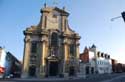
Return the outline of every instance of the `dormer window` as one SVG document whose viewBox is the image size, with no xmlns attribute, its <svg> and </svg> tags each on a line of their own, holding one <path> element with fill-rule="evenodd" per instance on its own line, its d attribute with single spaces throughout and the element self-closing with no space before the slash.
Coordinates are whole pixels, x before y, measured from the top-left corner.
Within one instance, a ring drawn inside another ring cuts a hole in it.
<svg viewBox="0 0 125 82">
<path fill-rule="evenodd" d="M 100 57 L 100 52 L 99 53 L 98 51 L 97 56 Z"/>
<path fill-rule="evenodd" d="M 104 57 L 104 55 L 105 54 L 101 53 L 101 57 Z"/>
<path fill-rule="evenodd" d="M 108 59 L 110 59 L 110 55 L 108 55 Z"/>
<path fill-rule="evenodd" d="M 105 58 L 107 58 L 107 54 L 105 54 Z"/>
</svg>

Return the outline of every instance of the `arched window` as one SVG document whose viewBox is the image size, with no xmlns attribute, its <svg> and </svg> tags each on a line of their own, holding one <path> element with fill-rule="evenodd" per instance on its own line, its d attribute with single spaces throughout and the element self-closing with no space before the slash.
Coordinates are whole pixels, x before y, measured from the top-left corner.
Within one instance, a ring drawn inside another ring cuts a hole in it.
<svg viewBox="0 0 125 82">
<path fill-rule="evenodd" d="M 70 44 L 70 54 L 74 55 L 74 44 Z"/>
<path fill-rule="evenodd" d="M 37 51 L 37 41 L 36 43 L 35 41 L 31 43 L 31 53 L 36 53 Z"/>
<path fill-rule="evenodd" d="M 51 40 L 51 46 L 56 47 L 58 46 L 58 34 L 56 33 L 52 33 Z"/>
</svg>

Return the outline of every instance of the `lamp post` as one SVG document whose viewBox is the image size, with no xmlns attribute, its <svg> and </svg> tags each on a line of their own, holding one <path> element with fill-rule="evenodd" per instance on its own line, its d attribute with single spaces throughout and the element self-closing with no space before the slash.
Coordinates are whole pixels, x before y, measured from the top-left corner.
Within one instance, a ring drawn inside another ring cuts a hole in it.
<svg viewBox="0 0 125 82">
<path fill-rule="evenodd" d="M 124 10 L 121 14 L 124 21 L 125 23 L 125 12 Z"/>
<path fill-rule="evenodd" d="M 114 20 L 122 17 L 125 23 L 125 11 L 123 11 L 122 13 L 121 11 L 121 16 L 116 16 L 118 17 L 111 18 L 111 21 L 115 21 Z"/>
</svg>

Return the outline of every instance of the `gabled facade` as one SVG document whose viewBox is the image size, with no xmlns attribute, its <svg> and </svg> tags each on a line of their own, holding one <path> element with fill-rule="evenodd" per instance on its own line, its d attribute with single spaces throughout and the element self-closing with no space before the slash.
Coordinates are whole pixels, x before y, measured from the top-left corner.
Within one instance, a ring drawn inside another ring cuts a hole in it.
<svg viewBox="0 0 125 82">
<path fill-rule="evenodd" d="M 92 74 L 97 73 L 98 74 L 111 73 L 112 71 L 112 65 L 110 55 L 107 54 L 102 52 L 98 51 L 95 45 L 93 45 L 88 49 L 86 46 L 84 51 L 81 55 L 80 53 L 80 60 L 85 64 L 83 64 L 85 68 L 84 69 L 87 75 L 88 74 Z"/>
<path fill-rule="evenodd" d="M 69 13 L 64 9 L 60 9 L 56 7 L 49 7 L 45 6 L 42 10 L 41 8 L 41 16 L 39 24 L 36 26 L 32 26 L 24 30 L 25 39 L 24 40 L 25 45 L 24 46 L 23 68 L 22 74 L 22 78 L 33 77 L 42 78 L 40 77 L 57 76 L 68 76 L 73 75 L 73 76 L 77 75 L 78 70 L 79 66 L 79 42 L 80 36 L 74 31 L 69 27 L 68 20 Z"/>
<path fill-rule="evenodd" d="M 83 63 L 80 65 L 83 65 L 84 68 L 83 69 L 85 72 L 85 74 L 95 74 L 95 70 L 96 72 L 95 67 L 95 57 L 94 52 L 90 51 L 89 48 L 85 47 L 84 51 L 82 51 L 84 52 L 80 54 L 80 58 L 81 62 L 79 63 Z"/>
</svg>

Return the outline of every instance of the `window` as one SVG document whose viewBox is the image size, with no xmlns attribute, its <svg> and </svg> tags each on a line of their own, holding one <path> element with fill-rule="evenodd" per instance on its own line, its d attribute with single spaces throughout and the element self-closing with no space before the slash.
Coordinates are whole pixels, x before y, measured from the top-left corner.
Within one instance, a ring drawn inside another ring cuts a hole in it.
<svg viewBox="0 0 125 82">
<path fill-rule="evenodd" d="M 105 54 L 101 53 L 101 57 L 104 57 L 104 55 Z"/>
<path fill-rule="evenodd" d="M 11 60 L 11 56 L 7 54 L 6 56 L 6 60 L 9 61 Z"/>
<path fill-rule="evenodd" d="M 13 58 L 11 53 L 7 52 L 6 59 L 7 61 L 11 61 Z"/>
<path fill-rule="evenodd" d="M 30 64 L 35 64 L 37 59 L 36 57 L 36 53 L 35 55 L 34 53 L 30 55 Z"/>
<path fill-rule="evenodd" d="M 98 60 L 97 63 L 98 64 L 100 64 Z"/>
<path fill-rule="evenodd" d="M 72 43 L 70 46 L 70 54 L 72 54 L 73 56 L 74 52 L 74 45 Z"/>
<path fill-rule="evenodd" d="M 100 52 L 99 53 L 98 51 L 97 56 L 100 57 Z"/>
<path fill-rule="evenodd" d="M 105 58 L 107 58 L 107 54 L 105 54 Z"/>
<path fill-rule="evenodd" d="M 51 42 L 51 46 L 52 46 L 55 47 L 53 46 L 57 47 L 58 45 L 58 37 L 57 33 L 52 33 Z"/>
<path fill-rule="evenodd" d="M 108 55 L 108 59 L 110 59 L 110 55 Z"/>
<path fill-rule="evenodd" d="M 37 51 L 37 43 L 36 42 L 32 42 L 31 48 L 31 52 L 34 53 L 38 52 Z"/>
</svg>

